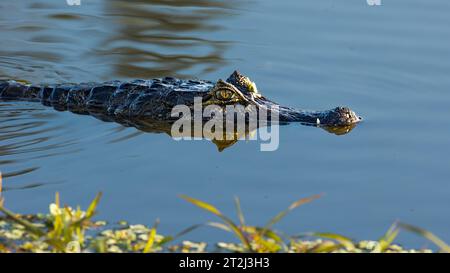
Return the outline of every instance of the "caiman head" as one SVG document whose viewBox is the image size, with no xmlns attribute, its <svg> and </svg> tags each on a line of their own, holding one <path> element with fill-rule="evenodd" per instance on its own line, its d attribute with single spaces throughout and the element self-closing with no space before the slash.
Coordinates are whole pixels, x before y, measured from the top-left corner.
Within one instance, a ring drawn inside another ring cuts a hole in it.
<svg viewBox="0 0 450 273">
<path fill-rule="evenodd" d="M 339 135 L 348 133 L 354 128 L 356 124 L 362 120 L 356 113 L 347 107 L 337 107 L 331 110 L 312 112 L 298 110 L 288 107 L 281 106 L 274 102 L 264 97 L 258 90 L 255 83 L 248 77 L 239 73 L 238 71 L 234 71 L 226 81 L 219 79 L 215 85 L 203 99 L 203 105 L 214 105 L 223 106 L 235 104 L 240 104 L 244 106 L 253 105 L 258 109 L 266 109 L 270 112 L 273 106 L 278 106 L 278 114 L 280 122 L 299 122 L 303 124 L 320 127 L 331 133 Z"/>
</svg>

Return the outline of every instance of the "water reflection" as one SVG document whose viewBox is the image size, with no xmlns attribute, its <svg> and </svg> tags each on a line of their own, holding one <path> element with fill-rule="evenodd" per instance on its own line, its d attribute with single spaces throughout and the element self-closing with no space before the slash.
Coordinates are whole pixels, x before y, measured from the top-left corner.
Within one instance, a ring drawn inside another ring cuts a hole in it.
<svg viewBox="0 0 450 273">
<path fill-rule="evenodd" d="M 29 105 L 16 103 L 9 104 L 5 103 L 0 103 L 0 169 L 4 178 L 8 178 L 28 174 L 40 168 L 34 160 L 69 152 L 62 149 L 76 142 L 68 136 L 61 140 L 54 140 L 58 135 L 58 131 L 63 127 L 55 125 L 51 125 L 50 122 L 57 114 L 49 114 L 40 106 L 33 107 L 33 103 Z"/>
<path fill-rule="evenodd" d="M 217 1 L 195 0 L 188 1 L 140 0 L 116 0 L 105 2 L 105 11 L 114 24 L 114 32 L 106 41 L 96 53 L 115 58 L 114 65 L 114 73 L 120 77 L 135 78 L 150 78 L 171 75 L 182 77 L 202 76 L 206 73 L 214 71 L 225 62 L 223 55 L 230 42 L 203 37 L 223 28 L 212 20 L 232 15 L 231 8 L 237 4 L 232 1 Z"/>
<path fill-rule="evenodd" d="M 129 78 L 150 78 L 171 75 L 182 77 L 201 77 L 205 74 L 214 71 L 227 62 L 223 56 L 231 42 L 223 39 L 218 31 L 222 30 L 224 24 L 218 20 L 233 17 L 236 13 L 233 9 L 240 4 L 236 2 L 223 0 L 192 0 L 188 1 L 148 0 L 135 0 L 87 1 L 76 8 L 50 1 L 10 1 L 0 1 L 0 9 L 9 11 L 0 15 L 0 31 L 3 37 L 0 41 L 0 79 L 20 79 L 35 82 L 71 82 L 94 81 Z"/>
<path fill-rule="evenodd" d="M 217 122 L 212 131 L 204 130 L 196 130 L 193 125 L 190 130 L 176 131 L 172 130 L 172 123 L 166 122 L 147 120 L 139 120 L 138 122 L 134 122 L 132 126 L 133 126 L 142 131 L 149 133 L 164 133 L 175 139 L 188 138 L 198 138 L 210 140 L 211 142 L 215 144 L 219 152 L 222 152 L 223 150 L 232 146 L 241 140 L 246 140 L 250 139 L 257 140 L 258 130 L 264 129 L 269 131 L 273 134 L 279 134 L 279 132 L 273 132 L 272 128 L 270 130 L 271 124 L 266 122 L 253 122 L 247 123 L 242 127 L 236 126 L 236 124 L 224 122 L 223 124 Z M 337 135 L 344 135 L 350 132 L 356 125 L 355 123 L 347 126 L 341 126 L 337 127 L 331 126 L 325 126 L 306 124 L 302 125 L 318 127 L 323 129 L 329 133 Z M 277 123 L 273 125 L 287 125 L 290 123 Z M 138 135 L 136 134 L 127 135 L 127 138 Z M 127 126 L 131 124 L 128 121 Z M 202 128 L 205 128 L 205 122 Z M 231 130 L 227 129 L 229 128 L 234 128 Z M 218 134 L 215 132 L 223 132 Z"/>
<path fill-rule="evenodd" d="M 206 130 L 196 130 L 195 125 L 192 123 L 192 127 L 187 130 L 183 127 L 181 131 L 172 130 L 173 122 L 165 122 L 149 120 L 139 120 L 138 122 L 134 122 L 133 126 L 144 132 L 151 133 L 164 133 L 175 139 L 204 139 L 209 140 L 216 145 L 219 152 L 234 145 L 240 140 L 250 139 L 257 134 L 257 130 L 262 127 L 247 124 L 243 127 L 239 127 L 232 123 L 216 123 L 212 131 Z M 205 123 L 204 122 L 201 128 L 204 128 Z M 227 128 L 234 128 L 230 130 Z M 268 125 L 264 125 L 265 128 Z"/>
</svg>

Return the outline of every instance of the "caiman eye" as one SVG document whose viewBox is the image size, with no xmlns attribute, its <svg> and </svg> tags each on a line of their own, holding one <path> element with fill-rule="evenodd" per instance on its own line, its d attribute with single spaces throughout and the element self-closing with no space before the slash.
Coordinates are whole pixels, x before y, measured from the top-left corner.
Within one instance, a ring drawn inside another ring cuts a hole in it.
<svg viewBox="0 0 450 273">
<path fill-rule="evenodd" d="M 235 97 L 235 93 L 229 90 L 218 90 L 215 94 L 217 99 L 224 101 L 229 101 L 231 100 Z"/>
</svg>

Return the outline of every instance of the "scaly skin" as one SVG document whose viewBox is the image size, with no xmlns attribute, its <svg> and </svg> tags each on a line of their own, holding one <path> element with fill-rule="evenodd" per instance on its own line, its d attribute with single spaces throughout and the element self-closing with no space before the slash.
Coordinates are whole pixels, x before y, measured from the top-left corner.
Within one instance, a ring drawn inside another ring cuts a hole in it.
<svg viewBox="0 0 450 273">
<path fill-rule="evenodd" d="M 171 115 L 172 108 L 177 105 L 186 105 L 193 110 L 194 97 L 201 97 L 204 105 L 218 105 L 225 114 L 227 105 L 241 105 L 246 106 L 253 105 L 255 109 L 266 109 L 270 116 L 275 111 L 270 107 L 277 106 L 279 110 L 277 112 L 280 122 L 299 122 L 307 125 L 320 126 L 333 133 L 338 134 L 348 133 L 361 119 L 353 111 L 346 107 L 337 107 L 331 110 L 323 111 L 304 111 L 278 105 L 259 94 L 254 83 L 236 71 L 225 81 L 220 80 L 215 83 L 201 80 L 184 80 L 168 77 L 162 79 L 138 80 L 127 82 L 114 81 L 102 83 L 65 84 L 49 85 L 36 85 L 21 83 L 14 81 L 0 81 L 0 100 L 13 100 L 36 101 L 60 111 L 68 110 L 75 113 L 91 115 L 106 121 L 113 121 L 130 126 L 139 127 L 142 123 L 146 124 L 150 121 L 169 124 L 175 120 Z"/>
</svg>

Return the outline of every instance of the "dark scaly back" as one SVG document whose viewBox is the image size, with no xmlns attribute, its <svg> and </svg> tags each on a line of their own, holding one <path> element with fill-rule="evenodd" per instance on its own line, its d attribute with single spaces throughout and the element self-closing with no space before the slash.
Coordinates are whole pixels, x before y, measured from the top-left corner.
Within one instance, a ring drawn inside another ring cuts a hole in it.
<svg viewBox="0 0 450 273">
<path fill-rule="evenodd" d="M 37 101 L 37 96 L 38 96 L 34 89 L 31 90 L 32 94 L 27 92 L 29 87 L 29 86 L 23 84 L 18 82 L 12 81 L 1 81 L 0 84 L 0 98 L 4 100 L 19 100 L 17 99 L 24 100 L 31 100 L 36 99 Z"/>
<path fill-rule="evenodd" d="M 11 81 L 0 81 L 0 99 L 7 100 L 38 101 L 59 111 L 70 111 L 79 114 L 92 115 L 106 121 L 120 120 L 144 117 L 159 119 L 164 119 L 170 116 L 170 111 L 173 106 L 179 104 L 192 104 L 194 96 L 202 96 L 214 85 L 212 82 L 196 80 L 182 80 L 170 77 L 160 79 L 144 80 L 136 80 L 127 82 L 113 81 L 101 83 L 64 84 L 48 85 L 34 85 Z"/>
<path fill-rule="evenodd" d="M 54 107 L 56 110 L 63 111 L 67 110 L 82 113 L 87 113 L 91 110 L 104 110 L 103 107 L 108 101 L 111 94 L 115 92 L 121 84 L 118 82 L 96 83 L 68 84 L 44 85 L 34 85 L 13 81 L 0 81 L 0 99 L 5 100 L 32 101 L 39 101 L 44 105 Z"/>
<path fill-rule="evenodd" d="M 3 92 L 7 87 L 8 89 L 9 84 L 8 81 L 0 80 L 0 99 L 2 96 Z"/>
</svg>

